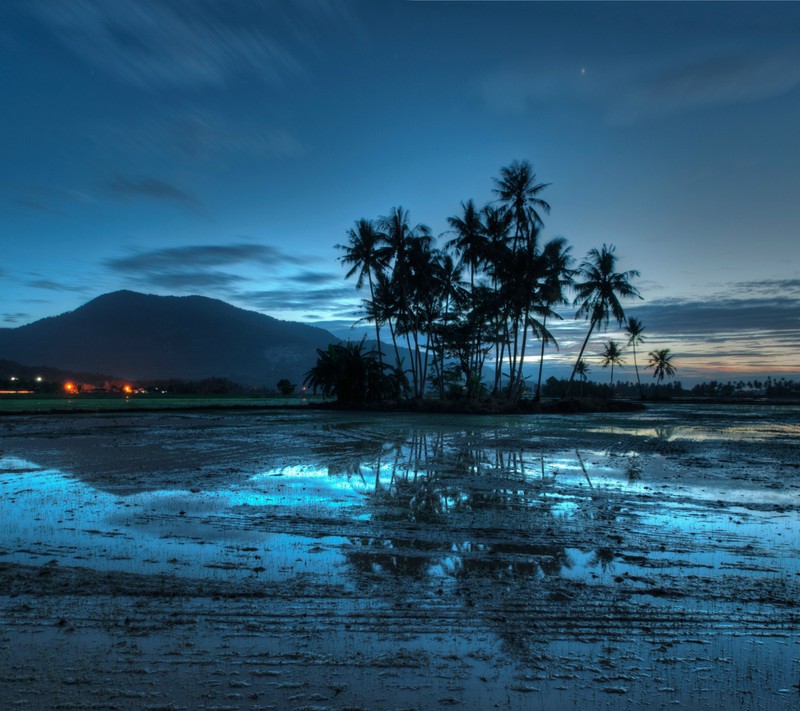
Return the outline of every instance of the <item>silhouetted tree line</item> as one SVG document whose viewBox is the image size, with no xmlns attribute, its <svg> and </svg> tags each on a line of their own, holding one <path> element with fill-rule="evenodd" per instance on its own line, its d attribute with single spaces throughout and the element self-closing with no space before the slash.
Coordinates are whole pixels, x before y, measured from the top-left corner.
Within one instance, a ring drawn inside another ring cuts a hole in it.
<svg viewBox="0 0 800 711">
<path fill-rule="evenodd" d="M 664 384 L 648 383 L 614 382 L 613 387 L 608 383 L 586 380 L 581 380 L 578 384 L 578 395 L 582 397 L 604 399 L 615 397 L 634 399 L 638 398 L 647 399 L 658 399 L 687 396 L 691 393 L 685 390 L 679 381 Z M 542 397 L 555 398 L 560 397 L 569 381 L 565 378 L 559 379 L 551 376 L 542 385 Z"/>
<path fill-rule="evenodd" d="M 785 378 L 774 379 L 769 376 L 764 380 L 756 379 L 721 382 L 714 380 L 696 385 L 691 389 L 691 394 L 696 396 L 722 398 L 732 398 L 746 396 L 762 396 L 773 398 L 800 397 L 800 382 Z"/>
<path fill-rule="evenodd" d="M 641 384 L 626 382 L 615 382 L 613 388 L 614 395 L 629 398 L 634 398 L 642 393 L 645 399 L 692 397 L 727 399 L 762 397 L 773 399 L 800 397 L 800 382 L 785 378 L 775 379 L 769 377 L 764 380 L 757 379 L 721 382 L 714 380 L 697 384 L 687 389 L 678 381 L 661 385 L 657 383 Z M 610 384 L 587 380 L 579 383 L 581 396 L 596 398 L 607 398 L 611 396 L 611 388 Z M 568 380 L 549 377 L 542 386 L 542 396 L 547 397 L 560 397 Z"/>
</svg>

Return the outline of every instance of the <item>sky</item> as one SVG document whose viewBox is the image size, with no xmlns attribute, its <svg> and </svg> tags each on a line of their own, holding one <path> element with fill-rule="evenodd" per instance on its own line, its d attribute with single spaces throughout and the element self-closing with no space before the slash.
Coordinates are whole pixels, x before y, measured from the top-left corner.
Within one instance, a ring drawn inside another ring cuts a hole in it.
<svg viewBox="0 0 800 711">
<path fill-rule="evenodd" d="M 0 236 L 0 327 L 11 328 L 71 310 L 102 294 L 124 288 L 155 294 L 201 294 L 273 316 L 325 326 L 341 337 L 354 336 L 360 295 L 346 280 L 335 247 L 359 218 L 376 218 L 401 205 L 440 236 L 464 200 L 491 203 L 498 170 L 516 160 L 530 160 L 552 208 L 542 236 L 566 236 L 579 262 L 590 248 L 614 243 L 621 270 L 638 269 L 641 300 L 626 310 L 646 325 L 644 349 L 671 348 L 680 380 L 800 375 L 800 3 L 729 3 L 304 0 L 271 2 L 195 0 L 5 0 L 0 6 Z M 559 375 L 579 347 L 587 327 L 568 307 L 556 332 L 561 348 L 547 357 Z M 613 326 L 590 345 L 590 362 L 606 337 L 621 337 Z M 630 357 L 620 378 L 633 378 Z M 592 377 L 606 377 L 597 362 Z"/>
</svg>

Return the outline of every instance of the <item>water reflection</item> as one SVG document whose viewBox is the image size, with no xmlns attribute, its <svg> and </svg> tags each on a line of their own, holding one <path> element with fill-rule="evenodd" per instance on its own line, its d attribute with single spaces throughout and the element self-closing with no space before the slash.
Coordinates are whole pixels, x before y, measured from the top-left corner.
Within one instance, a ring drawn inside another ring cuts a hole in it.
<svg viewBox="0 0 800 711">
<path fill-rule="evenodd" d="M 485 432 L 431 432 L 415 430 L 403 440 L 373 442 L 371 453 L 368 444 L 361 441 L 357 457 L 327 465 L 328 474 L 347 479 L 363 496 L 370 523 L 370 534 L 350 537 L 343 553 L 358 582 L 368 586 L 384 575 L 399 586 L 404 579 L 417 585 L 441 584 L 441 580 L 538 580 L 572 570 L 576 562 L 568 551 L 581 549 L 590 530 L 592 542 L 611 541 L 618 545 L 623 540 L 613 524 L 624 514 L 621 504 L 608 496 L 608 485 L 620 489 L 637 478 L 629 472 L 640 471 L 635 463 L 628 467 L 627 480 L 616 471 L 614 478 L 601 468 L 596 470 L 602 487 L 595 489 L 588 471 L 596 468 L 592 462 L 584 462 L 579 452 L 545 456 L 541 451 L 486 446 Z M 586 571 L 604 571 L 614 558 L 611 546 L 607 545 L 580 559 Z"/>
</svg>

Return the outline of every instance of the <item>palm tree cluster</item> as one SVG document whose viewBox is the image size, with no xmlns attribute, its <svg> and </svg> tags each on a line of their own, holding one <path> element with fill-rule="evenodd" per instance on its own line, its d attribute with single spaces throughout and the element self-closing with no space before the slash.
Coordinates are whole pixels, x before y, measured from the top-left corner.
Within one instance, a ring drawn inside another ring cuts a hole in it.
<svg viewBox="0 0 800 711">
<path fill-rule="evenodd" d="M 448 218 L 448 238 L 441 250 L 426 224 L 412 224 L 408 211 L 399 206 L 375 220 L 361 219 L 347 232 L 347 242 L 336 246 L 343 252 L 339 259 L 348 269 L 347 278 L 356 277 L 356 289 L 369 286 L 369 297 L 362 301 L 363 321 L 374 324 L 379 364 L 383 364 L 381 333 L 388 326 L 396 364 L 401 364 L 400 347 L 407 349 L 411 363 L 400 365 L 407 373 L 412 396 L 425 397 L 426 384 L 432 383 L 444 399 L 448 377 L 458 373 L 458 389 L 469 397 L 477 397 L 485 386 L 494 395 L 517 401 L 525 390 L 523 365 L 531 340 L 540 340 L 538 377 L 534 397 L 539 399 L 545 348 L 558 345 L 547 323 L 561 318 L 555 308 L 568 303 L 568 289 L 577 291 L 578 317 L 587 316 L 591 326 L 581 349 L 580 360 L 593 330 L 607 326 L 610 316 L 621 323 L 625 316 L 620 300 L 640 296 L 629 280 L 639 272 L 617 272 L 614 245 L 592 250 L 579 268 L 574 270 L 571 249 L 563 237 L 542 241 L 543 218 L 551 209 L 541 195 L 548 185 L 538 181 L 529 161 L 516 161 L 501 169 L 494 188 L 496 200 L 479 209 L 472 199 L 461 203 L 461 212 Z M 487 358 L 495 366 L 492 385 L 481 383 Z"/>
<path fill-rule="evenodd" d="M 653 368 L 653 376 L 657 379 L 656 394 L 665 377 L 672 377 L 676 371 L 676 366 L 672 363 L 673 355 L 669 348 L 655 350 L 648 353 L 648 361 L 646 368 Z M 645 340 L 643 333 L 645 328 L 639 319 L 630 316 L 625 323 L 624 332 L 627 337 L 627 345 L 632 347 L 638 387 L 641 399 L 644 399 L 644 393 L 639 374 L 636 353 L 636 346 L 642 344 Z M 601 357 L 601 363 L 603 367 L 611 366 L 610 391 L 613 396 L 614 389 L 614 367 L 624 365 L 623 346 L 617 341 L 611 339 L 605 344 Z M 586 370 L 588 366 L 580 358 L 576 366 L 576 372 L 585 382 Z"/>
</svg>

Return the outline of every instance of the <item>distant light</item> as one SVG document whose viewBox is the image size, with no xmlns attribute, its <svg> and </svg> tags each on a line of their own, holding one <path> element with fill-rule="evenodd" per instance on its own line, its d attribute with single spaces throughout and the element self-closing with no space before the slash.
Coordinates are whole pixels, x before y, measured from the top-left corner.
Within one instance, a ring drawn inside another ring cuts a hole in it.
<svg viewBox="0 0 800 711">
<path fill-rule="evenodd" d="M 15 381 L 19 379 L 15 376 L 11 376 L 10 379 L 11 381 Z"/>
<path fill-rule="evenodd" d="M 123 391 L 127 394 L 129 394 L 133 392 L 133 390 L 131 386 L 130 385 L 126 385 L 123 387 Z"/>
<path fill-rule="evenodd" d="M 73 393 L 76 392 L 76 386 L 71 382 L 66 382 L 64 386 L 65 391 L 69 393 Z"/>
<path fill-rule="evenodd" d="M 35 380 L 37 381 L 35 382 L 41 382 L 43 381 L 43 377 L 41 376 L 36 376 Z"/>
</svg>

